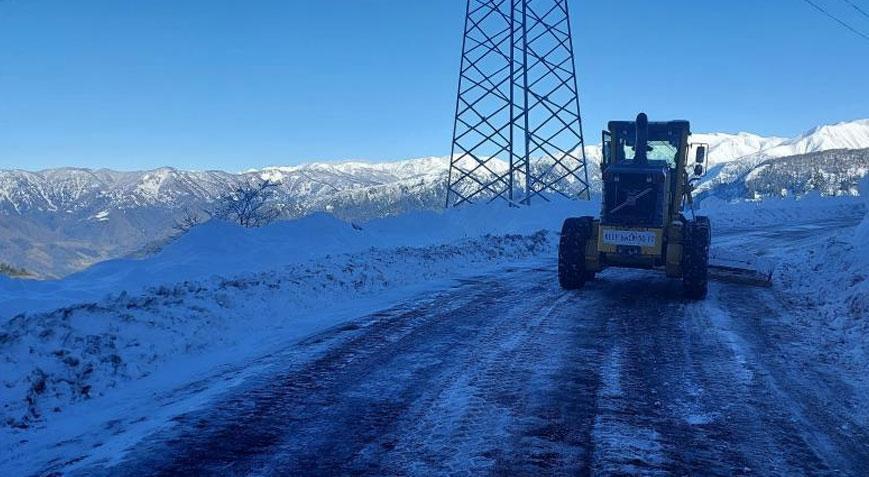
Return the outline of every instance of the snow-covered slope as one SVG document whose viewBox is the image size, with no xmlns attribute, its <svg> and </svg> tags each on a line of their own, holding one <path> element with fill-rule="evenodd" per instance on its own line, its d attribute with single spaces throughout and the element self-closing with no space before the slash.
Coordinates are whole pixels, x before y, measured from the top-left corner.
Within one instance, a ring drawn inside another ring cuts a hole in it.
<svg viewBox="0 0 869 477">
<path fill-rule="evenodd" d="M 228 223 L 213 221 L 195 228 L 154 255 L 143 259 L 119 259 L 106 261 L 60 280 L 29 281 L 0 278 L 0 321 L 18 313 L 45 310 L 81 301 L 94 301 L 122 289 L 132 293 L 164 283 L 200 280 L 219 274 L 239 274 L 272 269 L 331 254 L 360 252 L 373 247 L 424 246 L 488 234 L 528 232 L 549 228 L 556 231 L 560 226 L 560 217 L 581 211 L 592 213 L 597 206 L 590 202 L 559 201 L 548 207 L 549 215 L 541 216 L 530 209 L 515 209 L 504 204 L 480 205 L 444 212 L 420 211 L 372 221 L 360 226 L 341 221 L 328 214 L 314 214 L 298 220 L 278 222 L 259 229 L 245 229 Z"/>
</svg>

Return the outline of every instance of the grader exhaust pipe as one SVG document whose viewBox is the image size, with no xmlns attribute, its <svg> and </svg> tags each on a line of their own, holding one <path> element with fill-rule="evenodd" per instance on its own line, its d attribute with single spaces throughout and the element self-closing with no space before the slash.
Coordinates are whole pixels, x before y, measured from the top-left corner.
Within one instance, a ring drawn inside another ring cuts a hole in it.
<svg viewBox="0 0 869 477">
<path fill-rule="evenodd" d="M 648 160 L 648 143 L 649 131 L 648 118 L 645 113 L 639 113 L 636 119 L 635 148 L 634 160 L 639 163 L 646 163 Z"/>
</svg>

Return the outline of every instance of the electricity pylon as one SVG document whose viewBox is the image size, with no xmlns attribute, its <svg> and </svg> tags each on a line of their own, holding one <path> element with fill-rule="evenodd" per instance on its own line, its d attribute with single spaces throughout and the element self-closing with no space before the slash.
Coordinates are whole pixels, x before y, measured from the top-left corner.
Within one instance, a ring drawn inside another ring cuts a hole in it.
<svg viewBox="0 0 869 477">
<path fill-rule="evenodd" d="M 570 197 L 590 197 L 574 59 L 568 0 L 468 0 L 467 5 L 446 202 L 447 207 L 460 205 L 478 199 L 493 201 L 501 197 L 514 204 L 529 204 L 534 195 L 546 199 L 546 193 L 555 193 Z"/>
</svg>

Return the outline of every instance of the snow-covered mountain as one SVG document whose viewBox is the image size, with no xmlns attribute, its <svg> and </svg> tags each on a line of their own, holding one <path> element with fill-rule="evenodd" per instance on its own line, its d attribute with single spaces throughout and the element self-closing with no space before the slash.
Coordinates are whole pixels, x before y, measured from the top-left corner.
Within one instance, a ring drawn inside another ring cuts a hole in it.
<svg viewBox="0 0 869 477">
<path fill-rule="evenodd" d="M 869 141 L 869 119 L 850 121 L 829 125 L 819 126 L 795 138 L 786 140 L 771 148 L 761 150 L 758 155 L 768 157 L 782 157 L 836 149 L 857 149 L 866 148 Z"/>
<path fill-rule="evenodd" d="M 728 200 L 739 199 L 752 199 L 756 200 L 774 196 L 786 197 L 815 192 L 826 196 L 859 195 L 858 183 L 869 171 L 869 148 L 865 149 L 842 149 L 826 150 L 764 160 L 732 182 L 722 184 L 711 190 L 705 191 L 704 195 L 711 195 Z"/>
<path fill-rule="evenodd" d="M 700 186 L 701 191 L 712 190 L 722 185 L 734 182 L 765 161 L 771 159 L 839 149 L 861 149 L 869 147 L 869 119 L 865 119 L 816 127 L 792 139 L 764 138 L 744 133 L 737 134 L 744 139 L 727 148 L 741 155 L 729 155 L 725 153 L 718 153 L 715 142 L 711 140 L 704 141 L 710 143 L 710 169 L 705 180 Z M 699 134 L 691 137 L 693 141 L 706 136 Z M 724 138 L 721 144 L 731 143 L 732 138 Z M 752 146 L 758 146 L 752 152 Z"/>
<path fill-rule="evenodd" d="M 396 162 L 373 163 L 359 162 L 316 163 L 287 167 L 273 167 L 236 174 L 219 171 L 187 171 L 170 168 L 133 172 L 68 168 L 40 171 L 0 170 L 0 261 L 43 277 L 62 276 L 109 258 L 126 255 L 169 237 L 176 219 L 186 210 L 208 209 L 215 200 L 233 186 L 265 177 L 280 182 L 278 199 L 286 217 L 297 217 L 324 210 L 347 220 L 360 221 L 409 211 L 442 208 L 449 162 L 447 157 L 429 157 Z M 771 159 L 829 150 L 869 148 L 869 119 L 817 127 L 793 139 L 765 137 L 743 132 L 735 134 L 720 133 L 694 134 L 692 141 L 710 144 L 710 169 L 700 189 L 705 194 L 750 198 L 756 193 L 769 196 L 771 188 L 732 185 L 765 175 L 751 172 Z M 857 190 L 849 183 L 866 174 L 861 155 L 824 156 L 824 192 Z M 808 182 L 795 179 L 812 168 L 812 159 L 801 159 L 770 169 L 778 174 L 766 182 L 793 195 L 805 192 Z M 586 148 L 592 187 L 599 190 L 600 147 L 592 144 Z M 507 167 L 502 161 L 492 160 L 495 170 Z M 789 176 L 782 173 L 789 167 L 799 169 Z M 843 180 L 848 184 L 832 187 Z M 846 161 L 840 168 L 835 161 Z M 793 184 L 783 184 L 791 177 Z"/>
<path fill-rule="evenodd" d="M 719 164 L 727 163 L 762 151 L 769 150 L 785 142 L 786 138 L 760 136 L 755 134 L 744 132 L 740 132 L 736 134 L 720 133 L 696 133 L 691 136 L 691 141 L 695 143 L 705 143 L 710 145 L 709 156 L 714 163 Z"/>
</svg>

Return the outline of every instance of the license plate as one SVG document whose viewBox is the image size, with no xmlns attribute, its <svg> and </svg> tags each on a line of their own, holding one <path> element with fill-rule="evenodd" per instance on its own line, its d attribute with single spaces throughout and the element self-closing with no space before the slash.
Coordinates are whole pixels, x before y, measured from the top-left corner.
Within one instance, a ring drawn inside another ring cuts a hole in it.
<svg viewBox="0 0 869 477">
<path fill-rule="evenodd" d="M 638 231 L 613 230 L 603 230 L 603 242 L 607 244 L 629 246 L 654 247 L 656 242 L 656 235 L 654 232 Z"/>
</svg>

